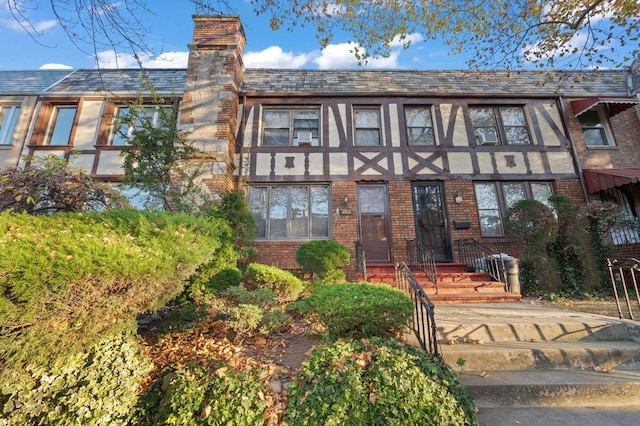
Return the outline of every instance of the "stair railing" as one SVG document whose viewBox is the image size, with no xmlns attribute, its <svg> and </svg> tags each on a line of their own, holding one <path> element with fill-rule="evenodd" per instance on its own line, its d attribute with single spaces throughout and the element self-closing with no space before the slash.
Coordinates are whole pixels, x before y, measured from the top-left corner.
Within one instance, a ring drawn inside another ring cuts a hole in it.
<svg viewBox="0 0 640 426">
<path fill-rule="evenodd" d="M 498 252 L 493 251 L 473 238 L 457 240 L 453 243 L 455 243 L 460 261 L 464 264 L 469 271 L 482 272 L 487 272 L 495 280 L 504 283 L 508 291 L 512 291 L 508 288 L 507 271 L 505 260 L 505 256 Z"/>
<path fill-rule="evenodd" d="M 409 264 L 418 264 L 421 269 L 429 280 L 434 285 L 436 294 L 438 293 L 438 288 L 437 269 L 434 252 L 427 249 L 419 239 L 406 239 L 407 247 L 407 253 L 409 260 Z"/>
<path fill-rule="evenodd" d="M 631 257 L 630 259 L 621 259 L 607 260 L 612 286 L 620 319 L 624 318 L 621 307 L 618 289 L 620 287 L 623 293 L 626 305 L 627 311 L 631 320 L 634 320 L 629 292 L 631 286 L 640 310 L 640 294 L 638 288 L 638 279 L 640 272 L 640 261 Z"/>
<path fill-rule="evenodd" d="M 420 344 L 421 348 L 435 359 L 442 359 L 437 339 L 437 329 L 435 321 L 435 312 L 434 305 L 422 288 L 412 272 L 405 262 L 401 262 L 395 264 L 396 286 L 406 292 L 411 298 L 414 304 L 414 312 L 412 324 L 412 328 Z"/>
<path fill-rule="evenodd" d="M 354 241 L 355 248 L 356 260 L 356 271 L 362 274 L 365 282 L 368 281 L 367 273 L 366 258 L 364 250 L 360 241 Z"/>
</svg>

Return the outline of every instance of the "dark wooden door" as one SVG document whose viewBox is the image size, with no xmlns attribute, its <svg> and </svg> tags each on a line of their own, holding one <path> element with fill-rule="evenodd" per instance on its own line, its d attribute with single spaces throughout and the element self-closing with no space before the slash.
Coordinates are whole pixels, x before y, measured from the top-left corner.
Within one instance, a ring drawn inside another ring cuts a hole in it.
<svg viewBox="0 0 640 426">
<path fill-rule="evenodd" d="M 445 208 L 442 183 L 435 182 L 433 183 L 422 183 L 413 185 L 414 216 L 416 225 L 416 236 L 422 243 L 426 249 L 434 253 L 436 262 L 449 262 L 452 260 L 447 224 L 446 208 Z"/>
<path fill-rule="evenodd" d="M 386 185 L 381 184 L 367 184 L 358 186 L 358 207 L 360 231 L 360 241 L 364 250 L 367 262 L 387 262 L 391 261 L 390 254 L 389 220 Z"/>
</svg>

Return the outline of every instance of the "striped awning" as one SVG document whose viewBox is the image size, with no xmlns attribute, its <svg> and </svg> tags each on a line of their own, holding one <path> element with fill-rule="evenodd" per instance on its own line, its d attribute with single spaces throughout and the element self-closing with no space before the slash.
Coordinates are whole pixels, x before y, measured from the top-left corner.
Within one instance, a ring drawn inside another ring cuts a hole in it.
<svg viewBox="0 0 640 426">
<path fill-rule="evenodd" d="M 610 116 L 613 116 L 639 103 L 637 98 L 610 98 L 592 97 L 588 98 L 572 101 L 571 102 L 572 107 L 575 117 L 579 117 L 578 116 L 600 104 L 606 104 L 608 107 Z"/>
<path fill-rule="evenodd" d="M 612 169 L 584 169 L 583 174 L 585 181 L 586 188 L 589 193 L 594 193 L 628 184 L 640 182 L 640 169 L 632 168 L 614 168 Z"/>
</svg>

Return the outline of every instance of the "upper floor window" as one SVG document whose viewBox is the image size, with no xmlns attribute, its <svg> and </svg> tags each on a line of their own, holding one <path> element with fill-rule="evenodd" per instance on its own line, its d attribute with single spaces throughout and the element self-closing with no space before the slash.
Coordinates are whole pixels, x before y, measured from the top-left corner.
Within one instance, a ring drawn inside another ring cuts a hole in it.
<svg viewBox="0 0 640 426">
<path fill-rule="evenodd" d="M 534 199 L 552 208 L 552 206 L 548 199 L 553 194 L 552 185 L 548 182 L 530 182 L 522 181 L 520 182 L 479 182 L 474 184 L 481 231 L 482 236 L 489 237 L 493 237 L 504 236 L 503 223 L 504 217 L 508 209 L 517 202 L 523 199 Z"/>
<path fill-rule="evenodd" d="M 110 141 L 110 145 L 129 145 L 135 131 L 142 129 L 145 125 L 155 128 L 159 126 L 163 119 L 166 120 L 170 117 L 163 117 L 162 114 L 173 115 L 173 105 L 152 106 L 150 105 L 139 108 L 132 108 L 128 106 L 118 106 L 115 116 L 115 123 Z"/>
<path fill-rule="evenodd" d="M 434 131 L 432 122 L 431 109 L 430 107 L 405 107 L 405 115 L 407 136 L 408 144 L 417 146 L 424 145 L 432 146 L 435 145 Z"/>
<path fill-rule="evenodd" d="M 610 146 L 614 145 L 612 136 L 608 126 L 608 122 L 606 118 L 606 114 L 602 105 L 599 105 L 589 110 L 584 112 L 578 116 L 586 146 Z"/>
<path fill-rule="evenodd" d="M 20 106 L 12 105 L 0 105 L 0 145 L 11 145 L 12 139 L 18 119 L 20 114 L 21 108 Z"/>
<path fill-rule="evenodd" d="M 362 146 L 377 146 L 381 145 L 381 128 L 380 111 L 378 107 L 354 107 L 354 129 L 355 145 Z"/>
<path fill-rule="evenodd" d="M 477 145 L 494 145 L 498 144 L 515 145 L 530 144 L 531 140 L 523 107 L 513 106 L 506 106 L 492 107 L 484 106 L 470 108 L 470 116 L 474 132 L 475 141 Z"/>
<path fill-rule="evenodd" d="M 77 106 L 73 105 L 54 105 L 52 110 L 47 129 L 45 140 L 45 145 L 70 145 L 72 141 L 70 141 L 76 114 L 77 110 Z"/>
<path fill-rule="evenodd" d="M 319 136 L 320 112 L 318 108 L 296 108 L 294 109 L 265 109 L 263 112 L 263 145 L 268 146 L 319 146 Z"/>
<path fill-rule="evenodd" d="M 254 186 L 249 189 L 248 202 L 253 213 L 257 225 L 256 238 L 267 239 L 296 239 L 329 238 L 329 208 L 330 189 L 328 185 L 280 185 L 278 186 Z"/>
</svg>

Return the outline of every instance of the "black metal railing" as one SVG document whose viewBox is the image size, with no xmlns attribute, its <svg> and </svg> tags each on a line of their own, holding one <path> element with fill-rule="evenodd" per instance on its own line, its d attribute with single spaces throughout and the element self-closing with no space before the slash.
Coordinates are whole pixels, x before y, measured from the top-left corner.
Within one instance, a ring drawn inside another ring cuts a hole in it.
<svg viewBox="0 0 640 426">
<path fill-rule="evenodd" d="M 443 359 L 439 349 L 435 319 L 435 312 L 433 304 L 418 282 L 410 269 L 405 262 L 395 264 L 396 286 L 409 294 L 414 304 L 414 311 L 412 328 L 423 350 L 424 350 L 434 358 Z"/>
<path fill-rule="evenodd" d="M 368 280 L 367 273 L 366 258 L 364 250 L 360 241 L 354 241 L 355 248 L 356 260 L 356 270 L 363 275 L 363 280 L 366 281 Z"/>
<path fill-rule="evenodd" d="M 508 291 L 512 291 L 508 288 L 507 271 L 505 261 L 507 257 L 501 253 L 496 253 L 473 238 L 469 238 L 455 241 L 460 262 L 464 263 L 468 270 L 478 272 L 488 272 L 494 280 L 504 283 Z"/>
<path fill-rule="evenodd" d="M 417 239 L 406 239 L 407 248 L 408 264 L 419 265 L 420 268 L 435 287 L 436 295 L 438 292 L 438 288 L 437 269 L 434 252 L 427 249 L 421 241 Z"/>
<path fill-rule="evenodd" d="M 622 311 L 620 300 L 620 289 L 622 293 L 630 319 L 634 321 L 634 316 L 632 311 L 630 291 L 632 291 L 638 304 L 638 309 L 640 309 L 640 296 L 638 288 L 638 282 L 640 271 L 640 261 L 632 258 L 630 259 L 615 259 L 613 260 L 607 259 L 612 286 L 616 302 L 619 318 L 624 318 Z"/>
</svg>

